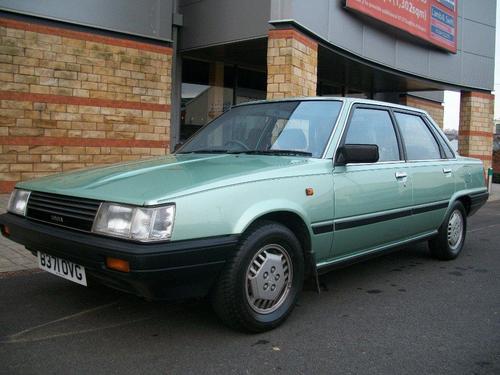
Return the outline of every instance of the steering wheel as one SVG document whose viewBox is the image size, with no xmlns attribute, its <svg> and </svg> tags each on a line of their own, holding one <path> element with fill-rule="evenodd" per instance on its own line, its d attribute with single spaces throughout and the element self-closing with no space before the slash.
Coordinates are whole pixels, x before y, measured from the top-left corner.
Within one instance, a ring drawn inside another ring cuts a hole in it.
<svg viewBox="0 0 500 375">
<path fill-rule="evenodd" d="M 250 150 L 250 149 L 247 145 L 242 142 L 238 140 L 230 140 L 223 145 L 226 146 L 227 146 L 231 144 L 235 144 L 242 147 L 246 150 Z"/>
</svg>

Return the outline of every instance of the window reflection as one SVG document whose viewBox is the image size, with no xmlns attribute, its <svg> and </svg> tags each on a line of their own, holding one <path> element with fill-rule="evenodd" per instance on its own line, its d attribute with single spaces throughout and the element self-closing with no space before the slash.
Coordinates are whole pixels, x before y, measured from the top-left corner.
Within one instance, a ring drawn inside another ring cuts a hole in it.
<svg viewBox="0 0 500 375">
<path fill-rule="evenodd" d="M 277 151 L 293 151 L 305 153 L 317 158 L 321 157 L 326 145 L 340 110 L 342 103 L 338 101 L 284 101 L 240 106 L 235 108 L 218 118 L 207 126 L 189 141 L 179 152 L 186 153 L 192 152 L 215 153 L 229 152 L 234 153 L 259 153 L 277 154 Z"/>
</svg>

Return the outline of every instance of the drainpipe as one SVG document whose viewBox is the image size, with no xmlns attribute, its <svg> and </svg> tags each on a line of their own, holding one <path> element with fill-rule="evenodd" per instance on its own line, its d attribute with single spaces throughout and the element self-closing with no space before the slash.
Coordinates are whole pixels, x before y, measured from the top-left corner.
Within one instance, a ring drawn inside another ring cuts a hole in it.
<svg viewBox="0 0 500 375">
<path fill-rule="evenodd" d="M 180 30 L 183 25 L 183 15 L 178 13 L 178 0 L 173 0 L 172 27 L 172 38 L 173 42 L 172 47 L 173 52 L 172 57 L 172 71 L 171 94 L 171 108 L 170 131 L 170 153 L 174 150 L 175 146 L 179 143 L 180 137 L 181 98 L 182 72 L 182 59 L 178 54 L 178 46 Z"/>
</svg>

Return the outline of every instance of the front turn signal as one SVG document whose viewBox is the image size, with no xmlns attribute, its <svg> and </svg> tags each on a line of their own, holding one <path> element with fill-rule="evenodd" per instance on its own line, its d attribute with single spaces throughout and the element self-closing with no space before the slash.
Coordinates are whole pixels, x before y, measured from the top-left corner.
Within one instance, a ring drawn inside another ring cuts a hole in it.
<svg viewBox="0 0 500 375">
<path fill-rule="evenodd" d="M 106 267 L 110 269 L 122 272 L 130 272 L 130 269 L 129 262 L 121 259 L 109 257 L 106 257 Z"/>
</svg>

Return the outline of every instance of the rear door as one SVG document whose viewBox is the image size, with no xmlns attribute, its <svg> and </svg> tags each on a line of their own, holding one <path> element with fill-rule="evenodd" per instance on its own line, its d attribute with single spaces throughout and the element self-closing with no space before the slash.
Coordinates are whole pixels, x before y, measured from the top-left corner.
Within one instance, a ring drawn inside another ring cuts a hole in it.
<svg viewBox="0 0 500 375">
<path fill-rule="evenodd" d="M 356 164 L 348 164 L 344 166 L 335 166 L 333 175 L 335 200 L 335 219 L 332 258 L 341 258 L 374 248 L 405 238 L 409 235 L 409 222 L 408 209 L 412 203 L 412 180 L 405 162 L 399 134 L 395 126 L 391 110 L 385 107 L 377 106 L 356 105 L 351 110 L 350 116 L 340 144 L 377 144 L 380 156 L 378 163 Z"/>
<path fill-rule="evenodd" d="M 436 132 L 427 121 L 426 117 L 418 113 L 397 110 L 394 114 L 405 148 L 409 169 L 410 176 L 413 183 L 413 198 L 412 221 L 411 225 L 413 234 L 423 234 L 438 228 L 444 217 L 449 201 L 455 190 L 454 168 L 455 164 L 451 163 L 447 156 L 450 151 L 443 148 Z"/>
</svg>

